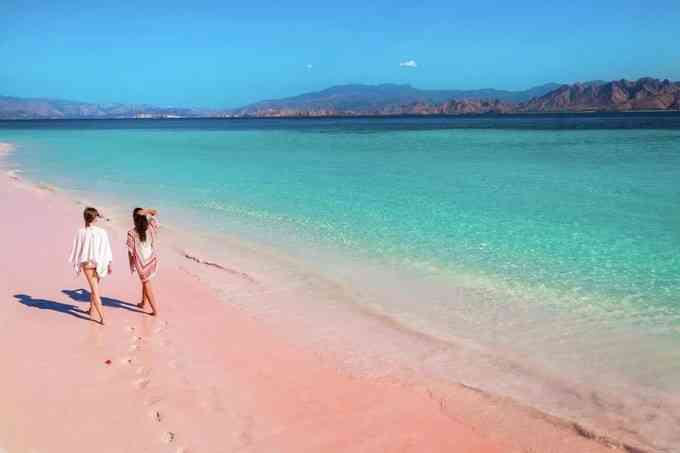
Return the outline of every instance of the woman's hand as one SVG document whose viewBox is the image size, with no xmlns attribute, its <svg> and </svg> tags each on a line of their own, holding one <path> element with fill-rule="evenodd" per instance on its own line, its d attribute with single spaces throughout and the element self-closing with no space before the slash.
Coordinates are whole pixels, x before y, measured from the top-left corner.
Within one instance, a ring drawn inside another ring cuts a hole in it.
<svg viewBox="0 0 680 453">
<path fill-rule="evenodd" d="M 152 208 L 146 208 L 142 210 L 143 215 L 157 216 L 157 210 Z"/>
</svg>

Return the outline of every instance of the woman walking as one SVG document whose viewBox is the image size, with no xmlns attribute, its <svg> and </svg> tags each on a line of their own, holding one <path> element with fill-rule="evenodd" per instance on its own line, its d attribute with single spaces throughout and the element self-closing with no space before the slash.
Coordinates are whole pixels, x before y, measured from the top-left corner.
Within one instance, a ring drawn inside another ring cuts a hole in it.
<svg viewBox="0 0 680 453">
<path fill-rule="evenodd" d="M 143 310 L 148 302 L 151 309 L 150 315 L 156 315 L 158 311 L 156 302 L 151 282 L 152 278 L 156 275 L 158 268 L 158 258 L 156 254 L 156 247 L 157 223 L 155 219 L 157 212 L 155 209 L 134 208 L 133 215 L 134 228 L 128 231 L 127 240 L 128 254 L 131 273 L 137 272 L 142 284 L 142 294 L 141 301 L 137 306 Z"/>
<path fill-rule="evenodd" d="M 99 291 L 99 286 L 101 279 L 112 272 L 112 254 L 107 231 L 95 225 L 98 219 L 102 217 L 94 207 L 86 207 L 83 213 L 85 225 L 76 232 L 69 261 L 73 263 L 76 274 L 83 272 L 90 287 L 90 306 L 86 313 L 91 316 L 93 307 L 99 317 L 99 323 L 103 325 L 104 321 L 101 298 Z"/>
</svg>

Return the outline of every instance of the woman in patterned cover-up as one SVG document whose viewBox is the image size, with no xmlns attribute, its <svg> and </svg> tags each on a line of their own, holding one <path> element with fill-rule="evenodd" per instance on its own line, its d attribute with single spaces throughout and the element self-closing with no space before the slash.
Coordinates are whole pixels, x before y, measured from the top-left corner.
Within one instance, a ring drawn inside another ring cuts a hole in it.
<svg viewBox="0 0 680 453">
<path fill-rule="evenodd" d="M 156 275 L 158 268 L 158 257 L 156 253 L 156 240 L 158 226 L 155 217 L 158 212 L 154 209 L 135 208 L 133 212 L 133 220 L 135 227 L 128 231 L 127 240 L 128 254 L 131 273 L 137 272 L 142 284 L 142 300 L 137 306 L 143 310 L 148 302 L 151 308 L 151 315 L 157 315 L 157 305 L 151 284 L 151 279 Z"/>
</svg>

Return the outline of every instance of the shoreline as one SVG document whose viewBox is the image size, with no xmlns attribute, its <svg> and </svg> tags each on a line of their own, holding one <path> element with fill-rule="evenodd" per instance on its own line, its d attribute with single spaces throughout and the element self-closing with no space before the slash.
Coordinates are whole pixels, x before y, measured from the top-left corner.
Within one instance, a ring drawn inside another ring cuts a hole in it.
<svg viewBox="0 0 680 453">
<path fill-rule="evenodd" d="M 349 382 L 358 383 L 360 390 L 357 396 L 359 402 L 368 395 L 362 393 L 377 386 L 383 391 L 382 385 L 387 385 L 390 389 L 394 386 L 400 389 L 397 400 L 415 395 L 425 396 L 428 402 L 421 407 L 419 401 L 419 416 L 434 417 L 433 421 L 443 414 L 448 418 L 461 422 L 463 426 L 473 426 L 472 432 L 482 431 L 483 447 L 473 446 L 468 451 L 494 451 L 497 446 L 503 444 L 513 444 L 512 450 L 520 451 L 539 446 L 555 451 L 598 451 L 606 445 L 617 445 L 621 448 L 631 451 L 645 451 L 634 447 L 626 447 L 623 443 L 610 440 L 603 436 L 599 436 L 577 424 L 553 417 L 528 408 L 506 398 L 496 397 L 468 386 L 430 380 L 416 374 L 411 381 L 400 381 L 389 375 L 382 375 L 377 377 L 349 375 Z M 268 329 L 266 322 L 241 307 L 222 303 L 214 293 L 206 287 L 204 270 L 206 266 L 212 271 L 223 272 L 209 263 L 202 263 L 180 255 L 166 247 L 163 256 L 164 263 L 160 273 L 165 274 L 163 280 L 168 282 L 168 288 L 177 287 L 178 281 L 193 281 L 194 289 L 208 299 L 211 307 L 211 313 L 220 312 L 222 323 L 218 328 L 226 330 L 226 325 L 234 324 L 223 313 L 236 314 L 247 317 L 260 331 L 263 327 L 270 334 L 277 331 Z M 60 204 L 60 210 L 54 213 L 57 218 L 65 208 L 73 212 L 80 210 L 72 200 L 66 199 L 58 192 L 49 191 L 27 182 L 23 188 L 16 184 L 16 179 L 5 178 L 2 189 L 12 191 L 12 185 L 19 191 L 13 195 L 20 196 L 28 203 Z M 302 361 L 309 366 L 310 374 L 316 372 L 316 367 L 321 363 L 332 371 L 329 378 L 333 380 L 348 376 L 346 371 L 337 363 L 333 363 L 333 354 L 320 354 L 318 348 L 306 346 L 294 343 L 290 346 L 294 349 L 294 362 Z M 312 385 L 303 378 L 296 382 L 297 376 L 271 374 L 270 369 L 269 380 L 286 382 L 294 388 L 305 388 L 305 384 Z M 448 443 L 448 432 L 433 432 L 433 443 L 428 451 L 440 451 L 437 447 Z M 223 353 L 222 347 L 236 340 L 243 343 L 240 337 L 221 337 L 223 341 L 211 346 L 215 355 Z M 290 344 L 289 339 L 285 337 L 271 343 L 260 345 L 267 356 L 278 349 L 277 343 Z M 52 263 L 60 266 L 59 251 L 68 245 L 50 243 L 44 245 L 58 257 Z M 175 315 L 181 315 L 177 319 L 193 318 L 187 309 L 180 305 L 172 306 Z M 117 279 L 122 274 L 126 274 L 118 252 L 117 272 L 113 278 Z M 125 282 L 121 286 L 129 291 L 137 282 L 125 275 Z M 326 416 L 333 416 L 336 410 L 343 411 L 343 407 L 330 405 Z M 498 432 L 487 425 L 489 416 L 495 420 L 499 427 Z M 276 294 L 276 291 L 257 295 L 257 301 L 270 304 L 265 298 L 267 294 Z M 520 433 L 526 430 L 526 425 L 533 425 L 537 430 L 530 435 Z M 191 378 L 200 380 L 199 369 L 191 371 Z M 342 436 L 345 431 L 344 427 L 342 433 L 331 432 L 326 434 L 334 438 Z M 120 236 L 122 232 L 112 223 L 114 236 Z M 164 300 L 161 296 L 161 320 L 164 316 Z M 425 444 L 418 443 L 413 451 L 421 451 Z M 219 394 L 221 382 L 214 382 L 213 386 Z M 251 391 L 256 394 L 260 389 L 256 386 L 250 386 Z M 276 445 L 284 451 L 301 451 L 293 449 L 287 450 L 283 445 Z M 486 444 L 487 437 L 497 438 L 493 442 Z M 461 401 L 468 402 L 462 407 L 454 407 Z M 403 427 L 393 425 L 391 429 L 401 431 Z M 173 290 L 173 297 L 168 299 L 168 303 L 178 297 Z M 327 392 L 328 388 L 316 389 L 322 394 Z M 347 450 L 330 448 L 324 451 L 345 451 Z M 353 436 L 347 436 L 344 441 L 351 442 Z M 460 439 L 456 439 L 454 444 L 460 448 Z M 562 450 L 559 445 L 568 445 L 569 449 Z M 104 290 L 105 296 L 110 285 L 106 285 Z M 254 447 L 252 451 L 260 451 L 261 447 Z M 511 414 L 509 427 L 506 417 Z M 205 369 L 210 369 L 211 365 L 204 364 Z M 200 341 L 199 337 L 195 337 L 192 341 Z M 228 373 L 222 376 L 228 381 Z M 235 267 L 234 272 L 243 272 Z M 237 280 L 242 278 L 238 275 L 234 275 Z M 36 187 L 38 192 L 29 190 Z M 435 425 L 439 426 L 439 421 L 434 421 Z M 193 446 L 189 446 L 189 451 L 193 451 Z M 112 327 L 107 324 L 106 331 Z M 366 451 L 385 451 L 376 449 Z M 231 282 L 235 287 L 240 284 Z M 79 286 L 83 286 L 83 282 L 78 282 Z M 63 224 L 65 219 L 59 219 Z M 196 349 L 194 342 L 192 350 Z M 313 419 L 307 422 L 313 424 Z M 15 453 L 10 448 L 8 452 Z M 148 382 L 142 385 L 147 386 Z"/>
<path fill-rule="evenodd" d="M 138 282 L 126 275 L 124 264 L 114 258 L 114 274 L 102 283 L 107 325 L 102 327 L 87 320 L 82 311 L 86 298 L 79 289 L 85 283 L 74 277 L 59 252 L 68 242 L 79 208 L 51 193 L 19 186 L 3 177 L 2 186 L 4 209 L 30 208 L 27 216 L 56 233 L 41 242 L 46 269 L 40 282 L 21 274 L 9 276 L 3 289 L 9 299 L 0 315 L 14 344 L 0 347 L 8 362 L 18 365 L 0 378 L 4 404 L 0 412 L 1 420 L 12 421 L 0 430 L 0 446 L 10 453 L 34 451 L 169 451 L 220 451 L 238 449 L 245 451 L 306 451 L 316 445 L 326 451 L 342 451 L 354 442 L 370 447 L 376 434 L 381 441 L 366 451 L 382 451 L 411 446 L 414 438 L 429 451 L 445 451 L 461 442 L 467 451 L 501 451 L 493 441 L 442 415 L 426 396 L 388 383 L 358 381 L 338 373 L 326 364 L 318 365 L 311 354 L 290 346 L 257 324 L 246 314 L 220 303 L 212 293 L 188 274 L 166 262 L 157 280 L 161 314 L 158 320 L 134 311 Z M 360 423 L 344 420 L 349 414 L 361 415 L 370 406 L 371 417 Z M 121 232 L 109 229 L 114 250 L 121 248 Z M 25 267 L 30 261 L 11 253 L 4 259 Z M 3 226 L 3 235 L 17 236 L 19 225 Z M 67 430 L 61 414 L 69 411 L 69 426 L 75 425 L 77 433 Z M 111 426 L 127 434 L 112 437 Z M 394 426 L 412 427 L 401 435 Z M 316 435 L 309 435 L 309 425 L 314 426 Z M 41 216 L 29 215 L 40 207 Z M 389 412 L 382 402 L 391 401 Z M 350 401 L 336 399 L 345 394 Z M 371 437 L 363 431 L 370 426 Z"/>
<path fill-rule="evenodd" d="M 530 112 L 493 113 L 433 114 L 418 114 L 414 113 L 374 115 L 370 114 L 344 115 L 337 115 L 259 116 L 195 116 L 142 118 L 132 117 L 47 117 L 25 118 L 0 118 L 0 123 L 45 122 L 96 121 L 137 121 L 141 123 L 146 122 L 167 122 L 193 120 L 210 121 L 289 120 L 312 121 L 316 120 L 327 121 L 346 119 L 350 120 L 363 119 L 483 119 L 542 118 L 579 118 L 586 117 L 612 119 L 630 117 L 638 115 L 680 117 L 680 109 L 653 109 L 651 110 L 586 110 Z"/>
</svg>

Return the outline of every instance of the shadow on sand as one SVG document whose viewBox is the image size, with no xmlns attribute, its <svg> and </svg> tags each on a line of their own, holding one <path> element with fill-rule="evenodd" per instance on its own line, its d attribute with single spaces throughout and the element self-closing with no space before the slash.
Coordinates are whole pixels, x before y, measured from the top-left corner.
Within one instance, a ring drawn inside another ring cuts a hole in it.
<svg viewBox="0 0 680 453">
<path fill-rule="evenodd" d="M 49 310 L 70 315 L 83 320 L 97 322 L 88 315 L 86 311 L 75 305 L 59 302 L 52 300 L 35 298 L 27 294 L 15 294 L 14 297 L 22 304 L 31 307 L 45 310 Z M 142 314 L 148 314 L 134 305 L 120 300 L 107 297 L 102 297 L 102 305 L 106 307 L 119 308 Z M 82 288 L 73 290 L 64 289 L 62 292 L 75 302 L 85 302 L 89 303 L 90 297 L 90 292 Z"/>
<path fill-rule="evenodd" d="M 27 306 L 40 309 L 56 311 L 57 312 L 67 314 L 86 321 L 96 322 L 87 315 L 85 311 L 74 305 L 66 304 L 52 300 L 33 298 L 32 296 L 25 294 L 15 294 L 14 297 L 21 303 Z"/>
<path fill-rule="evenodd" d="M 145 312 L 139 309 L 136 305 L 116 299 L 107 297 L 101 297 L 102 305 L 106 307 L 120 308 L 134 312 L 146 314 Z M 76 302 L 90 302 L 90 295 L 89 291 L 82 288 L 73 290 L 64 289 L 62 292 Z"/>
</svg>

